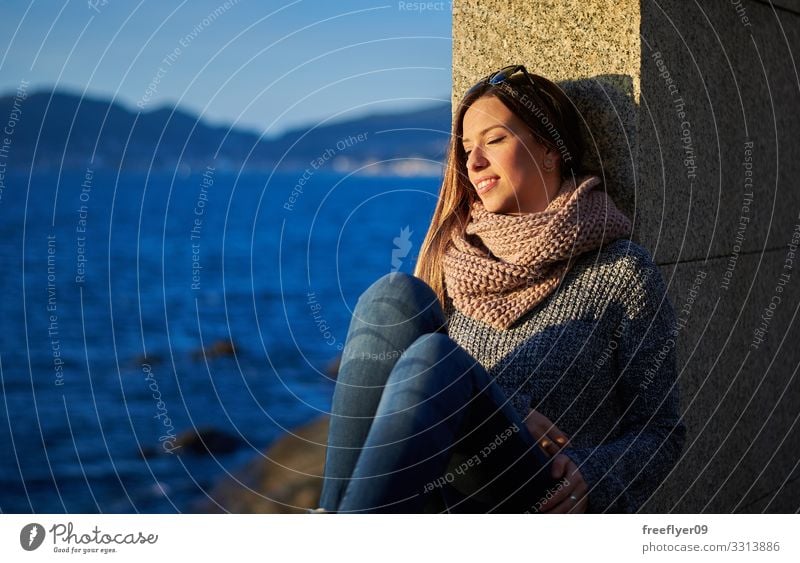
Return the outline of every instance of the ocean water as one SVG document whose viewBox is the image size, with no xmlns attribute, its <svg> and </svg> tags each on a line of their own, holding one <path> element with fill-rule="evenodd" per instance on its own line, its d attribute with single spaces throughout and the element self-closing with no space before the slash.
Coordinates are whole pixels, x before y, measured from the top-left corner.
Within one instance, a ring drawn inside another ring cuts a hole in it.
<svg viewBox="0 0 800 563">
<path fill-rule="evenodd" d="M 393 178 L 325 173 L 233 173 L 211 168 L 175 173 L 124 173 L 91 169 L 59 174 L 6 174 L 0 204 L 1 314 L 0 371 L 0 511 L 5 512 L 184 512 L 227 472 L 234 472 L 285 431 L 328 411 L 334 384 L 325 369 L 343 347 L 352 310 L 360 293 L 382 274 L 397 270 L 410 272 L 433 212 L 440 178 Z M 177 447 L 174 437 L 195 427 L 228 434 L 239 446 L 229 452 L 199 455 Z M 229 342 L 236 353 L 202 353 L 214 348 L 229 352 Z"/>
</svg>

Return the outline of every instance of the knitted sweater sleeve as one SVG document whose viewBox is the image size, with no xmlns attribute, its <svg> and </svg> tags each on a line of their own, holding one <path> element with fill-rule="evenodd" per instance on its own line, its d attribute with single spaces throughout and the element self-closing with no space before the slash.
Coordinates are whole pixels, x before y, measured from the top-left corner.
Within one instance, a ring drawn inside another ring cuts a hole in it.
<svg viewBox="0 0 800 563">
<path fill-rule="evenodd" d="M 618 347 L 616 396 L 622 413 L 618 421 L 616 437 L 595 447 L 566 448 L 562 451 L 575 462 L 588 486 L 588 512 L 637 512 L 655 491 L 678 459 L 685 440 L 685 426 L 681 420 L 676 372 L 675 348 L 677 335 L 675 313 L 666 293 L 664 281 L 659 270 L 643 250 L 644 255 L 627 255 L 626 259 L 632 267 L 625 273 L 628 281 L 619 297 L 628 303 L 628 311 Z"/>
</svg>

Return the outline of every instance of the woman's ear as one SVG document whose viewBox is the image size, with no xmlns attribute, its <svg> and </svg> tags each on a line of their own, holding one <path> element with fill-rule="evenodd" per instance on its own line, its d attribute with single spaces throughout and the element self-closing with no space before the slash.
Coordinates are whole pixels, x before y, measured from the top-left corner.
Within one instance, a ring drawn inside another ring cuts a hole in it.
<svg viewBox="0 0 800 563">
<path fill-rule="evenodd" d="M 558 152 L 554 149 L 546 145 L 543 157 L 543 169 L 549 172 L 555 170 L 560 163 L 560 158 Z"/>
<path fill-rule="evenodd" d="M 560 155 L 558 150 L 554 148 L 547 145 L 545 147 L 545 158 L 552 158 L 555 160 L 553 161 L 560 159 Z"/>
</svg>

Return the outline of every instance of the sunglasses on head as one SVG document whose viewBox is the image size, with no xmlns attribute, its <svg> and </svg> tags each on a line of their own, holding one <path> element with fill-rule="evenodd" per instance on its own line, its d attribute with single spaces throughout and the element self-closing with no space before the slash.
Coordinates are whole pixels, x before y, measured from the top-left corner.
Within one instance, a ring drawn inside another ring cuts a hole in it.
<svg viewBox="0 0 800 563">
<path fill-rule="evenodd" d="M 488 75 L 479 81 L 466 92 L 464 97 L 467 97 L 478 89 L 486 84 L 494 85 L 498 85 L 504 82 L 519 71 L 521 70 L 535 88 L 536 85 L 532 78 L 523 65 L 510 65 Z"/>
<path fill-rule="evenodd" d="M 502 68 L 499 70 L 486 76 L 477 83 L 467 90 L 464 96 L 465 98 L 483 86 L 487 84 L 494 86 L 500 85 L 516 74 L 521 71 L 533 88 L 534 93 L 541 99 L 541 94 L 544 94 L 552 103 L 551 108 L 557 107 L 556 101 L 551 94 L 540 87 L 529 72 L 524 65 L 511 65 Z"/>
</svg>

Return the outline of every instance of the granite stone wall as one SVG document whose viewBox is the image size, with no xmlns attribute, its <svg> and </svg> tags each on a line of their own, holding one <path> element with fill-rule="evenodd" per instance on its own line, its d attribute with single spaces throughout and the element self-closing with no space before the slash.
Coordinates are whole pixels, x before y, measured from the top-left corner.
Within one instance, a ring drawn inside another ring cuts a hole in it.
<svg viewBox="0 0 800 563">
<path fill-rule="evenodd" d="M 643 510 L 647 512 L 795 512 L 800 504 L 800 386 L 797 375 L 800 333 L 796 319 L 800 298 L 800 195 L 796 180 L 800 165 L 800 73 L 795 62 L 800 51 L 800 1 L 710 0 L 702 2 L 655 0 L 455 0 L 453 7 L 453 100 L 456 104 L 467 87 L 491 71 L 516 62 L 563 85 L 584 117 L 591 164 L 602 169 L 609 192 L 635 221 L 635 239 L 649 250 L 662 269 L 681 327 L 677 348 L 684 416 L 690 431 L 682 460 Z"/>
</svg>

